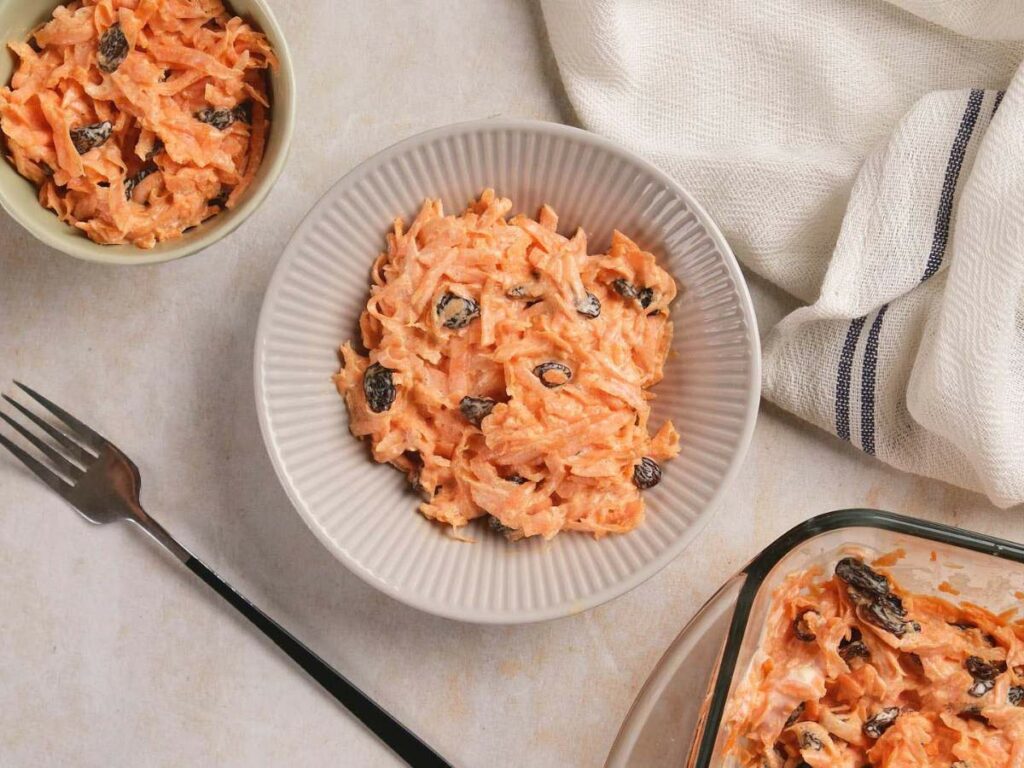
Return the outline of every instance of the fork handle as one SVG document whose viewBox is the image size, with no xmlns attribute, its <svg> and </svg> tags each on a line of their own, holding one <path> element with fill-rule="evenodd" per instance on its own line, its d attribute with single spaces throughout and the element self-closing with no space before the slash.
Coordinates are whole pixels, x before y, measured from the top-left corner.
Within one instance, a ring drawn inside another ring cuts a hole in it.
<svg viewBox="0 0 1024 768">
<path fill-rule="evenodd" d="M 360 690 L 274 621 L 225 582 L 195 556 L 190 556 L 184 561 L 186 566 L 269 638 L 328 692 L 359 719 L 399 756 L 412 766 L 453 768 L 413 733 L 390 715 Z"/>
<path fill-rule="evenodd" d="M 131 506 L 131 520 L 162 545 L 271 640 L 329 693 L 361 721 L 401 758 L 415 768 L 451 768 L 453 767 L 413 733 L 378 705 L 369 697 L 228 584 L 183 546 L 138 504 Z"/>
</svg>

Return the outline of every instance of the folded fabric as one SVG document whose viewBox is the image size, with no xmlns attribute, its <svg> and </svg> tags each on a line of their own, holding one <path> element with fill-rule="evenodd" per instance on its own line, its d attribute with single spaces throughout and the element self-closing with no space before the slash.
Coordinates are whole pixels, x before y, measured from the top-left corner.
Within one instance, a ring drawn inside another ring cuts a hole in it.
<svg viewBox="0 0 1024 768">
<path fill-rule="evenodd" d="M 542 0 L 545 19 L 566 90 L 584 126 L 621 142 L 655 162 L 696 195 L 716 219 L 743 265 L 805 303 L 764 333 L 764 396 L 898 468 L 982 491 L 1004 508 L 1024 501 L 1024 70 L 1024 9 L 1017 0 L 772 0 L 756 4 L 714 0 L 695 4 L 662 0 Z"/>
</svg>

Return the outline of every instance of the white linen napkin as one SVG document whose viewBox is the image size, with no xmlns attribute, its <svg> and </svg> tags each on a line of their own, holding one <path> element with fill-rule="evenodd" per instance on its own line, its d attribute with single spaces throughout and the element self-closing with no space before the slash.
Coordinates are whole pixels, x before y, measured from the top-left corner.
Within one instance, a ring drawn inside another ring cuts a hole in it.
<svg viewBox="0 0 1024 768">
<path fill-rule="evenodd" d="M 1024 76 L 1024 3 L 1018 0 L 800 0 L 672 2 L 668 0 L 542 0 L 544 16 L 566 90 L 584 126 L 619 141 L 662 167 L 708 207 L 744 266 L 806 303 L 768 331 L 764 339 L 764 393 L 767 398 L 898 468 L 984 492 L 1000 507 L 1024 502 Z"/>
</svg>

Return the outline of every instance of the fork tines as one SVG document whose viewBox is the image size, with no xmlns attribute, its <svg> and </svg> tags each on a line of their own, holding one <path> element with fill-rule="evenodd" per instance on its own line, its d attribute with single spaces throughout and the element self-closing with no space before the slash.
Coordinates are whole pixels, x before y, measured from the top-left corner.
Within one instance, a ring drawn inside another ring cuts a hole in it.
<svg viewBox="0 0 1024 768">
<path fill-rule="evenodd" d="M 13 454 L 42 481 L 62 495 L 71 490 L 88 465 L 96 459 L 105 439 L 55 404 L 26 385 L 15 380 L 16 385 L 59 421 L 64 427 L 58 427 L 45 420 L 6 394 L 1 397 L 38 429 L 32 429 L 2 410 L 0 417 L 48 460 L 49 465 L 36 458 L 1 433 L 0 444 Z M 50 442 L 39 435 L 39 430 L 49 437 Z"/>
</svg>

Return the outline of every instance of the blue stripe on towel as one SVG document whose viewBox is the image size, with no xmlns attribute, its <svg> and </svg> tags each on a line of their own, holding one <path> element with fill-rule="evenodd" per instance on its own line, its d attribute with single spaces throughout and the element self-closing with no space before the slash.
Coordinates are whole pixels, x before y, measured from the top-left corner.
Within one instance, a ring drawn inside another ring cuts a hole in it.
<svg viewBox="0 0 1024 768">
<path fill-rule="evenodd" d="M 855 318 L 850 321 L 839 362 L 836 386 L 835 406 L 836 424 L 836 433 L 841 439 L 850 440 L 850 386 L 854 353 L 867 316 Z"/>
<path fill-rule="evenodd" d="M 956 136 L 950 151 L 934 227 L 933 240 L 926 267 L 921 278 L 922 283 L 933 276 L 941 266 L 947 246 L 954 197 L 964 157 L 980 112 L 984 91 L 972 89 Z M 865 347 L 861 378 L 861 448 L 873 456 L 876 452 L 875 437 L 876 430 L 875 413 L 878 368 L 878 345 L 884 319 L 889 305 L 885 304 L 878 310 L 870 328 Z M 837 436 L 845 440 L 850 441 L 850 388 L 854 353 L 866 320 L 866 316 L 851 319 L 841 353 L 837 373 L 835 411 Z M 1004 92 L 999 92 L 995 98 L 993 113 L 997 110 Z"/>
<path fill-rule="evenodd" d="M 994 116 L 1000 105 L 1003 98 L 1006 92 L 1000 89 L 996 94 L 993 104 L 992 111 L 992 116 Z"/>
<path fill-rule="evenodd" d="M 875 455 L 875 413 L 878 346 L 879 338 L 884 318 L 889 305 L 885 304 L 879 310 L 871 326 L 865 346 L 861 385 L 861 446 L 863 451 L 871 455 Z"/>
<path fill-rule="evenodd" d="M 981 107 L 984 91 L 974 88 L 970 93 L 967 106 L 963 115 L 959 129 L 950 151 L 938 208 L 931 250 L 921 281 L 931 278 L 941 266 L 947 246 L 954 195 L 963 160 Z"/>
<path fill-rule="evenodd" d="M 930 253 L 921 281 L 926 281 L 936 273 L 941 265 L 947 248 L 954 197 L 964 157 L 980 112 L 984 91 L 972 89 L 958 131 L 950 151 L 939 201 Z M 878 311 L 869 331 L 865 347 L 861 381 L 861 447 L 866 454 L 875 455 L 876 451 L 875 437 L 876 433 L 875 414 L 879 339 L 888 304 L 884 304 Z M 849 430 L 847 412 L 847 440 Z M 996 108 L 1000 99 L 997 95 Z"/>
</svg>

